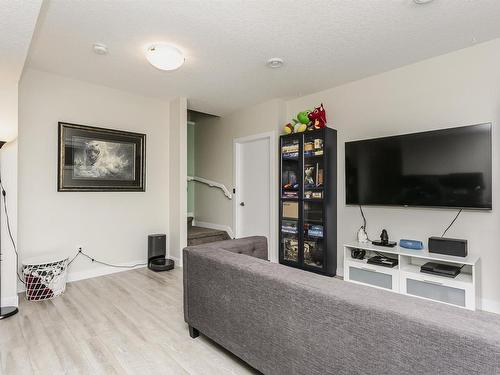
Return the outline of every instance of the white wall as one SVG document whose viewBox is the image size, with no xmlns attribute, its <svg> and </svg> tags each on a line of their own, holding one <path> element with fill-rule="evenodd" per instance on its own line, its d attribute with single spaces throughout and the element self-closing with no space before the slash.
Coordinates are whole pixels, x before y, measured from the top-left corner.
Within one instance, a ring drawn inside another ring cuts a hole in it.
<svg viewBox="0 0 500 375">
<path fill-rule="evenodd" d="M 355 240 L 355 233 L 362 223 L 357 207 L 346 207 L 344 188 L 344 141 L 487 122 L 493 122 L 493 212 L 464 212 L 455 225 L 448 233 L 449 237 L 466 238 L 469 242 L 470 253 L 480 255 L 482 259 L 482 272 L 481 276 L 483 309 L 500 312 L 500 274 L 497 270 L 500 260 L 500 251 L 496 245 L 496 234 L 500 225 L 498 210 L 499 198 L 499 133 L 497 129 L 500 115 L 500 39 L 492 41 L 307 96 L 286 101 L 286 114 L 282 117 L 280 106 L 273 105 L 273 101 L 239 111 L 229 116 L 197 123 L 196 160 L 197 175 L 214 180 L 221 181 L 230 186 L 232 182 L 232 138 L 279 129 L 299 112 L 324 103 L 330 126 L 338 130 L 339 161 L 338 202 L 338 265 L 342 267 L 342 243 Z M 440 235 L 456 214 L 453 210 L 365 207 L 370 237 L 376 238 L 384 227 L 393 239 L 410 238 L 425 241 L 432 235 Z M 200 186 L 196 193 L 197 219 L 218 224 L 229 225 L 232 221 L 231 203 L 215 193 L 208 192 L 209 188 Z"/>
<path fill-rule="evenodd" d="M 147 255 L 147 235 L 151 233 L 168 233 L 169 223 L 169 102 L 152 99 L 35 70 L 27 70 L 23 75 L 19 88 L 19 247 L 23 258 L 46 252 L 57 251 L 73 255 L 79 245 L 98 259 L 113 263 L 126 264 L 146 261 Z M 58 121 L 146 133 L 146 192 L 57 192 L 57 157 Z M 113 271 L 83 259 L 78 259 L 70 269 L 70 279 L 77 279 Z"/>
<path fill-rule="evenodd" d="M 0 140 L 5 141 L 9 141 L 0 151 L 0 161 L 2 182 L 7 193 L 7 203 L 13 237 L 17 242 L 17 141 L 16 141 L 18 129 L 18 86 L 16 80 L 2 80 L 0 87 Z M 6 223 L 6 218 L 4 213 L 2 204 L 0 208 L 2 210 L 0 227 L 2 243 L 1 249 L 2 257 L 1 271 L 2 283 L 2 306 L 13 305 L 17 306 L 18 301 L 16 283 L 16 260 L 15 253 L 8 234 Z M 3 197 L 0 202 L 3 202 Z"/>
<path fill-rule="evenodd" d="M 13 79 L 2 80 L 0 84 L 0 140 L 5 141 L 10 141 L 16 139 L 18 132 L 18 85 L 17 80 Z"/>
<path fill-rule="evenodd" d="M 273 131 L 279 134 L 285 115 L 285 103 L 281 100 L 272 100 L 252 107 L 244 109 L 222 117 L 204 118 L 197 121 L 195 129 L 195 166 L 197 176 L 223 183 L 231 191 L 233 187 L 233 139 L 250 135 Z M 232 201 L 226 198 L 220 189 L 211 188 L 203 184 L 197 184 L 195 192 L 196 220 L 228 227 L 233 231 L 232 206 Z"/>
<path fill-rule="evenodd" d="M 339 164 L 338 257 L 340 268 L 343 262 L 341 248 L 342 243 L 355 240 L 355 234 L 361 223 L 359 208 L 345 206 L 344 171 L 344 141 L 488 122 L 493 122 L 493 212 L 465 211 L 447 235 L 451 237 L 468 239 L 470 253 L 480 255 L 482 259 L 481 283 L 482 287 L 483 308 L 500 312 L 500 274 L 497 269 L 500 262 L 500 250 L 496 244 L 500 218 L 498 209 L 500 202 L 499 177 L 499 141 L 500 133 L 497 128 L 500 120 L 500 39 L 425 61 L 308 96 L 289 101 L 287 105 L 289 119 L 298 112 L 323 102 L 327 111 L 329 126 L 338 129 Z M 408 238 L 426 241 L 429 236 L 440 235 L 456 214 L 454 210 L 366 207 L 365 211 L 368 222 L 368 230 L 371 238 L 377 238 L 384 227 L 393 239 Z"/>
</svg>

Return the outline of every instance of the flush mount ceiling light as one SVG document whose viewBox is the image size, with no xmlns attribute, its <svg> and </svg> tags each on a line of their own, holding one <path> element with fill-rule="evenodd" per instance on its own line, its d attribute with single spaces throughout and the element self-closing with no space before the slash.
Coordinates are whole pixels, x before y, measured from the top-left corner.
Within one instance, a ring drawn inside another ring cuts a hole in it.
<svg viewBox="0 0 500 375">
<path fill-rule="evenodd" d="M 185 59 L 181 51 L 177 48 L 171 45 L 164 43 L 157 43 L 147 46 L 145 54 L 147 59 L 152 65 L 158 69 L 168 71 L 175 70 L 182 66 L 185 60 Z"/>
<path fill-rule="evenodd" d="M 103 55 L 107 54 L 108 50 L 107 46 L 103 44 L 99 43 L 95 43 L 93 46 L 93 50 L 96 54 Z"/>
<path fill-rule="evenodd" d="M 268 67 L 273 69 L 282 67 L 284 63 L 283 59 L 276 57 L 272 58 L 270 58 L 266 63 L 266 64 Z"/>
<path fill-rule="evenodd" d="M 434 0 L 414 0 L 415 3 L 421 5 L 430 3 Z"/>
</svg>

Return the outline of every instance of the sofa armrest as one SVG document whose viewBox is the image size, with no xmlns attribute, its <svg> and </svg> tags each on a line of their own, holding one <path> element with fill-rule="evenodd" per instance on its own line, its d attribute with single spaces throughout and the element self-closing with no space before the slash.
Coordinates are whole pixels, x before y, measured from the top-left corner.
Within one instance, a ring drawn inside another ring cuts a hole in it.
<svg viewBox="0 0 500 375">
<path fill-rule="evenodd" d="M 193 246 L 189 246 L 183 249 L 183 263 L 184 301 L 184 317 L 186 322 L 188 322 L 189 312 L 189 307 L 187 302 L 188 292 L 188 285 L 189 265 L 188 256 L 190 251 L 196 253 L 196 249 L 206 249 L 216 251 L 220 249 L 233 253 L 236 253 L 246 255 L 264 260 L 268 260 L 268 251 L 267 238 L 263 236 L 253 236 L 239 239 L 220 241 Z"/>
</svg>

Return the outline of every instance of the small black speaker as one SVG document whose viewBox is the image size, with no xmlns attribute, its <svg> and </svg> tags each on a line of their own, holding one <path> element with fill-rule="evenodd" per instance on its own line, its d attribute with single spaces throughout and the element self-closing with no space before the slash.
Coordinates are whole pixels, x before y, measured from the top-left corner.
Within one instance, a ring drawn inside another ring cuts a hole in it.
<svg viewBox="0 0 500 375">
<path fill-rule="evenodd" d="M 166 254 L 166 234 L 153 234 L 148 236 L 148 268 L 156 272 L 172 270 L 174 267 L 174 261 L 170 259 L 165 258 Z"/>
<path fill-rule="evenodd" d="M 441 254 L 461 257 L 465 257 L 468 255 L 468 251 L 467 240 L 461 239 L 457 239 L 437 237 L 430 237 L 428 241 L 428 248 L 430 253 L 437 253 Z"/>
</svg>

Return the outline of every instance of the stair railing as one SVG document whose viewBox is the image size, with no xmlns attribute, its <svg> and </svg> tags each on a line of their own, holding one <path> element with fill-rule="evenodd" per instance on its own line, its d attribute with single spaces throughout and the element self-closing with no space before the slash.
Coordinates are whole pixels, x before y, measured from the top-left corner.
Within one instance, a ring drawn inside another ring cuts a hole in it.
<svg viewBox="0 0 500 375">
<path fill-rule="evenodd" d="M 205 184 L 211 187 L 214 187 L 222 190 L 224 194 L 228 199 L 232 199 L 232 195 L 229 190 L 228 190 L 224 184 L 214 181 L 200 177 L 194 176 L 187 176 L 187 180 L 188 182 L 193 181 Z"/>
</svg>

